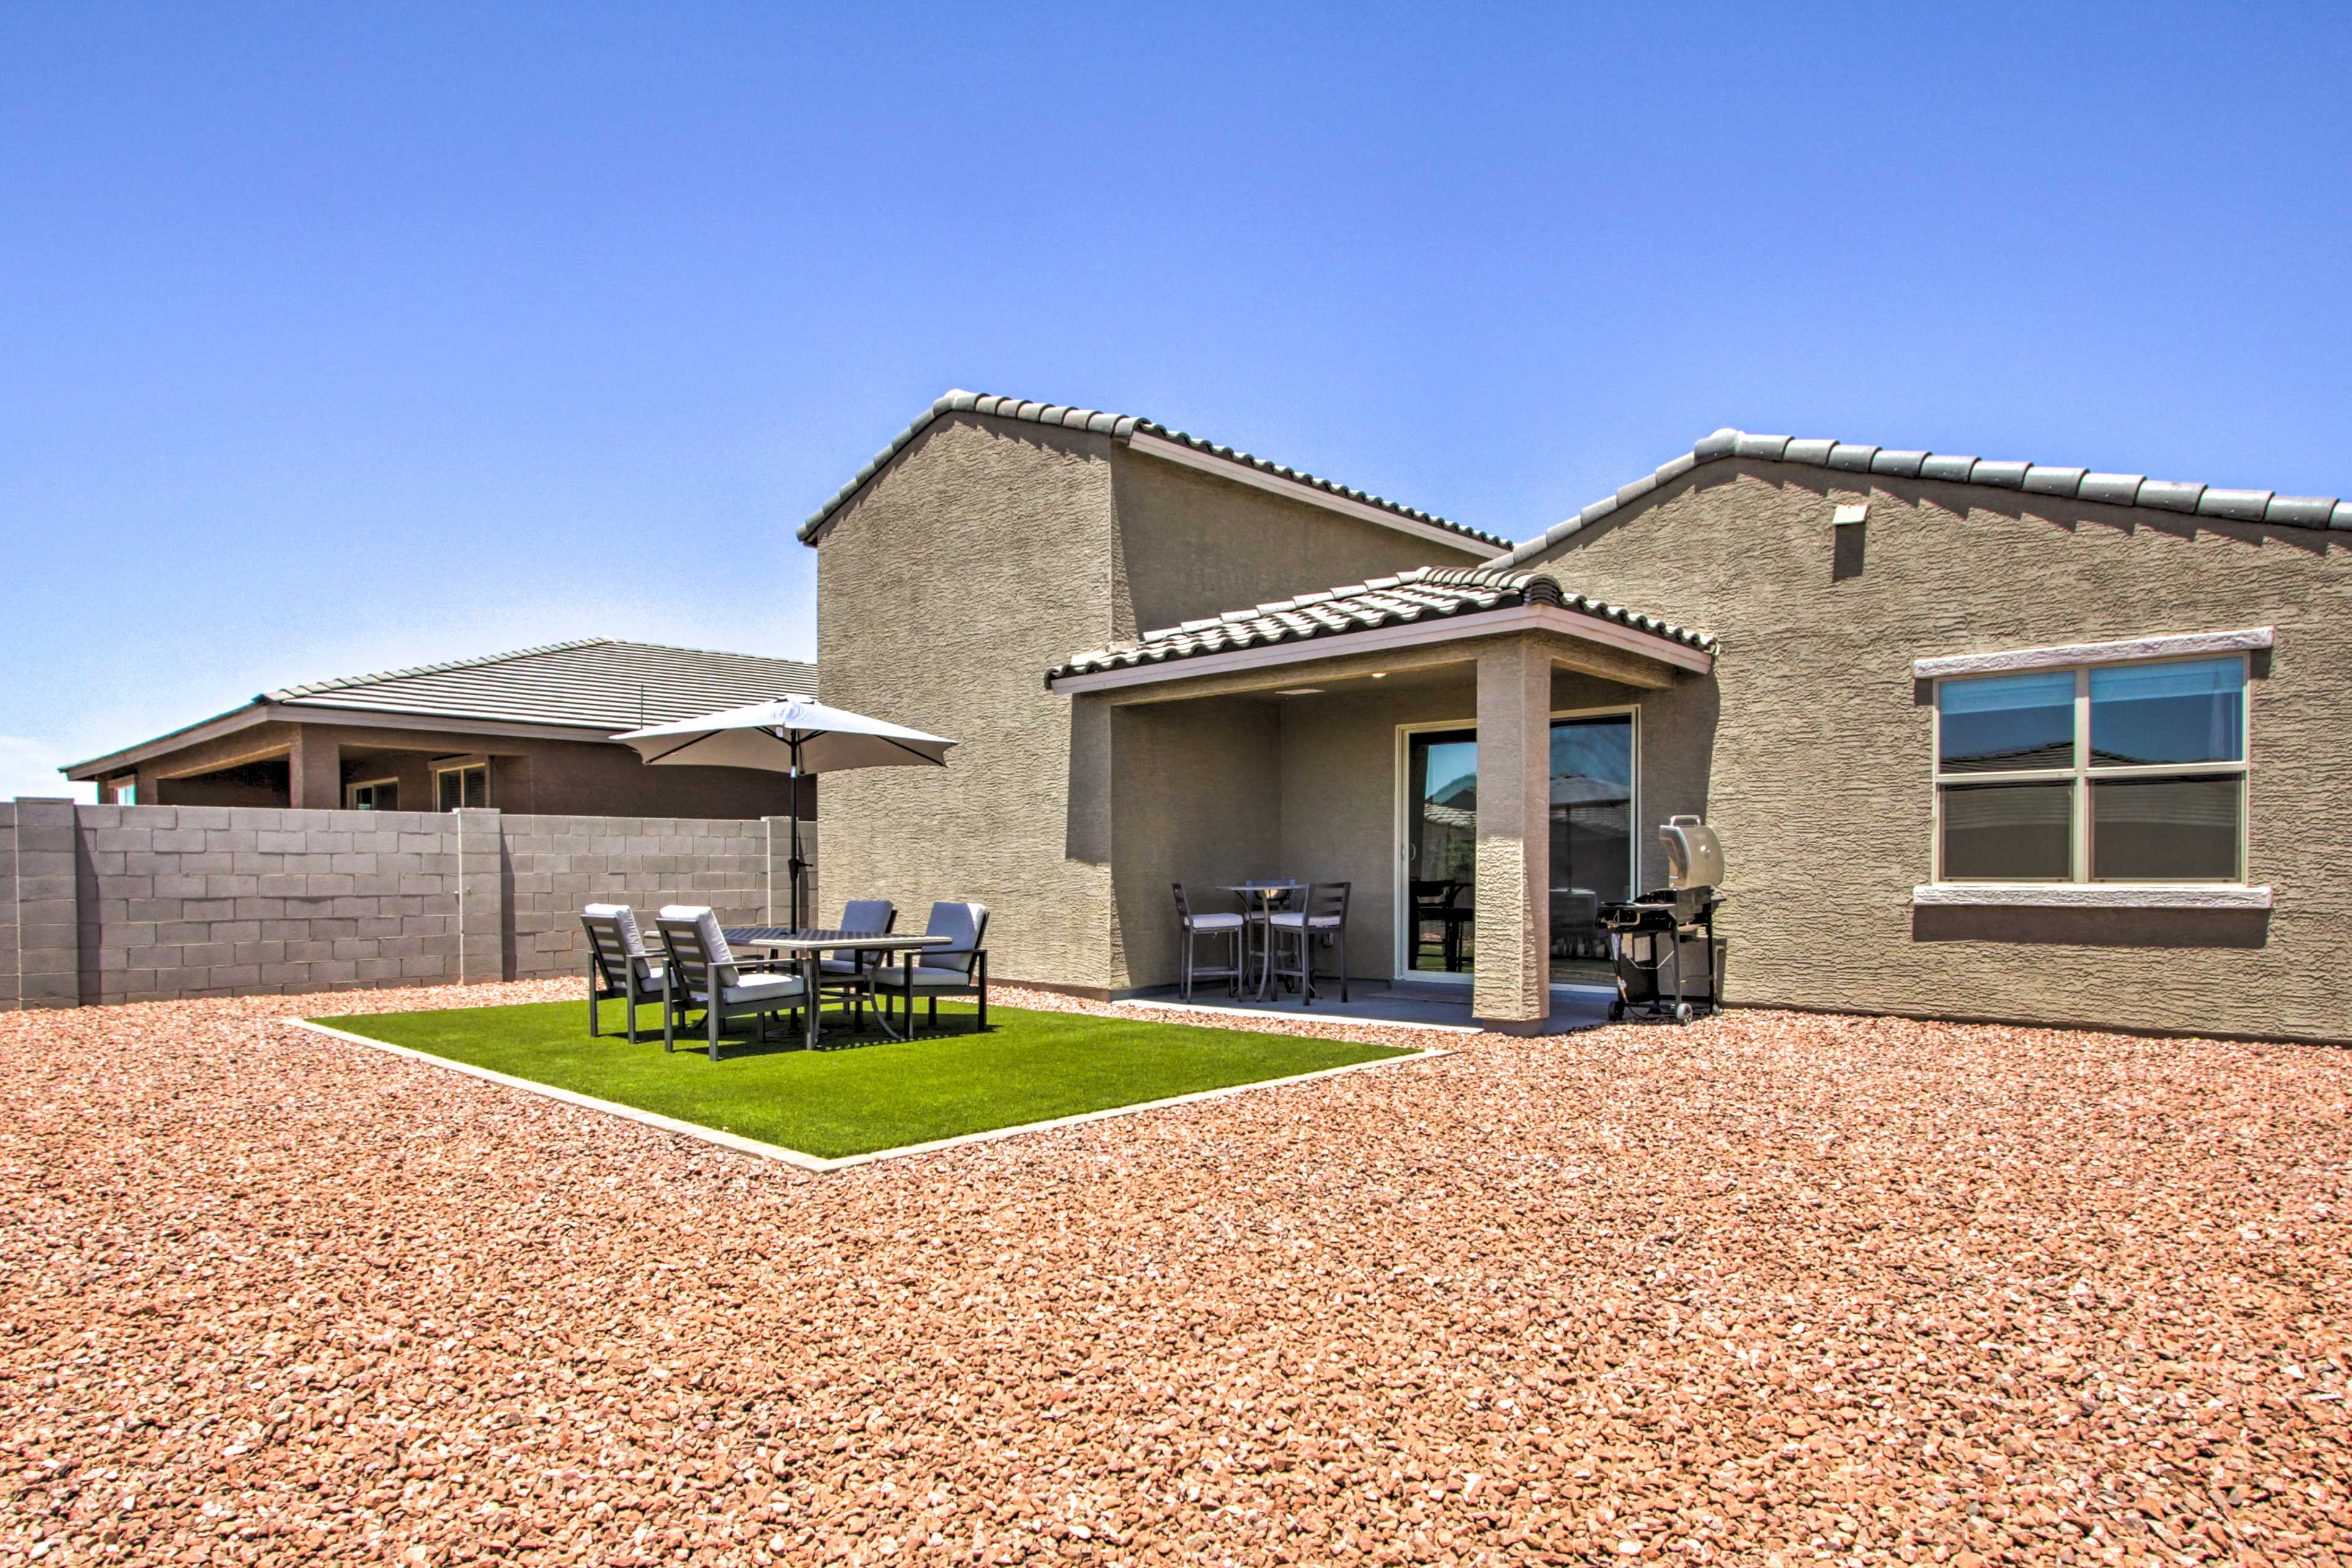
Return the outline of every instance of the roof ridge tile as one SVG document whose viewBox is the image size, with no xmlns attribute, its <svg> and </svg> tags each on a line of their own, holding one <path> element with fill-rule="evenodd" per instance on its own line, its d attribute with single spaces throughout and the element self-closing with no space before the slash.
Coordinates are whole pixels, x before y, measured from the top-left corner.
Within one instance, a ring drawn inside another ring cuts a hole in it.
<svg viewBox="0 0 2352 1568">
<path fill-rule="evenodd" d="M 1523 565 L 1591 524 L 1705 464 L 1731 458 L 1794 463 L 1890 478 L 1912 478 L 2026 491 L 2033 494 L 2278 526 L 2352 531 L 2352 500 L 2284 495 L 2267 490 L 2226 488 L 2029 462 L 1853 445 L 1827 439 L 1755 435 L 1727 426 L 1711 433 L 1651 475 L 1587 506 L 1566 521 L 1487 561 L 1485 569 L 1507 570 Z"/>
</svg>

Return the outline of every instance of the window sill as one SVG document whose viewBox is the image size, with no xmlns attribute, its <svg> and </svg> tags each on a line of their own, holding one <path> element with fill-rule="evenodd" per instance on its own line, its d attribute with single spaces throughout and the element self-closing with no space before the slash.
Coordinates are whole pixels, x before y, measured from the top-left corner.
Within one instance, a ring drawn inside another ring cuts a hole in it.
<svg viewBox="0 0 2352 1568">
<path fill-rule="evenodd" d="M 2040 884 L 1959 883 L 1915 886 L 1913 906 L 2010 907 L 2114 909 L 2265 910 L 2273 907 L 2271 887 L 2214 884 Z"/>
</svg>

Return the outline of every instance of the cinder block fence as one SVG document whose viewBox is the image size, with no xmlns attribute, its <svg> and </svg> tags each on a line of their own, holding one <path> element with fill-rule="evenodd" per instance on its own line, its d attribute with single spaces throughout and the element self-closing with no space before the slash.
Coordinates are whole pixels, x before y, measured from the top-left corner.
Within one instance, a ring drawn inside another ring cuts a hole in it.
<svg viewBox="0 0 2352 1568">
<path fill-rule="evenodd" d="M 0 803 L 0 1010 L 209 996 L 498 980 L 585 972 L 579 910 L 588 902 L 709 903 L 728 923 L 782 922 L 789 914 L 789 821 L 508 816 L 495 810 L 423 813 L 80 805 L 58 799 Z M 814 909 L 817 826 L 803 823 L 806 906 Z"/>
</svg>

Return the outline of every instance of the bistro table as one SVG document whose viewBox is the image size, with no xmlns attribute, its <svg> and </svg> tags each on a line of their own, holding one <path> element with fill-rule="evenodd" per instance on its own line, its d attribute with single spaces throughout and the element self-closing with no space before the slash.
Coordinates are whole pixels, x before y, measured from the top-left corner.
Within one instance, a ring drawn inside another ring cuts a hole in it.
<svg viewBox="0 0 2352 1568">
<path fill-rule="evenodd" d="M 799 961 L 809 1005 L 805 1009 L 807 1047 L 813 1050 L 818 1046 L 821 1029 L 820 955 L 827 952 L 873 952 L 882 954 L 951 945 L 955 938 L 946 934 L 919 933 L 877 934 L 824 929 L 777 927 L 724 928 L 723 934 L 730 948 L 759 949 Z M 875 1014 L 885 1033 L 896 1040 L 912 1037 L 913 1016 L 909 1009 L 907 1036 L 894 1030 L 877 1000 Z"/>
<path fill-rule="evenodd" d="M 1262 954 L 1269 952 L 1271 938 L 1268 923 L 1276 900 L 1301 891 L 1306 885 L 1293 880 L 1258 880 L 1221 886 L 1221 889 L 1239 896 L 1244 906 L 1244 968 L 1248 967 L 1248 946 L 1254 938 Z M 1259 994 L 1262 1000 L 1265 991 L 1265 973 L 1271 965 L 1262 962 Z"/>
</svg>

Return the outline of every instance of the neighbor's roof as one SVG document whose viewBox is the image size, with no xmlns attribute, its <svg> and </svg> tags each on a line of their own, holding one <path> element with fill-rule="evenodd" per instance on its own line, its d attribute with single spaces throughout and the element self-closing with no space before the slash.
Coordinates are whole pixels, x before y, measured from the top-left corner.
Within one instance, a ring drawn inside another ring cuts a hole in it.
<svg viewBox="0 0 2352 1568">
<path fill-rule="evenodd" d="M 455 661 L 296 686 L 264 693 L 256 701 L 277 705 L 576 726 L 608 731 L 634 728 L 785 696 L 814 696 L 815 667 L 796 661 L 592 637 Z"/>
<path fill-rule="evenodd" d="M 1400 574 L 1256 605 L 1146 633 L 1137 641 L 1078 655 L 1048 673 L 1048 679 L 1185 658 L 1207 654 L 1533 604 L 1556 605 L 1702 650 L 1714 649 L 1714 636 L 1568 591 L 1550 572 L 1517 573 L 1486 568 L 1419 568 Z"/>
<path fill-rule="evenodd" d="M 805 521 L 797 534 L 802 542 L 813 542 L 831 517 L 937 419 L 952 413 L 967 413 L 1103 434 L 1124 443 L 1139 432 L 1199 452 L 1457 535 L 1473 543 L 1507 547 L 1510 541 L 1415 509 L 1162 426 L 1149 418 L 954 390 L 938 399 L 860 469 L 855 477 Z"/>
<path fill-rule="evenodd" d="M 1706 463 L 1735 458 L 1785 462 L 1858 474 L 1955 482 L 2066 499 L 2158 510 L 2226 521 L 2320 529 L 2352 530 L 2352 502 L 2331 498 L 2280 496 L 2270 490 L 2231 489 L 2071 468 L 1845 443 L 1832 439 L 1754 435 L 1726 426 L 1647 476 L 1582 509 L 1578 514 L 1486 563 L 1500 569 L 1522 564 L 1591 523 Z"/>
<path fill-rule="evenodd" d="M 267 721 L 304 718 L 303 710 L 316 710 L 322 721 L 349 712 L 412 717 L 438 727 L 462 729 L 471 722 L 577 728 L 599 739 L 629 729 L 784 696 L 814 696 L 816 668 L 803 662 L 591 637 L 499 654 L 284 688 L 260 694 L 240 708 L 125 749 L 61 769 L 68 777 L 86 778 Z"/>
</svg>

